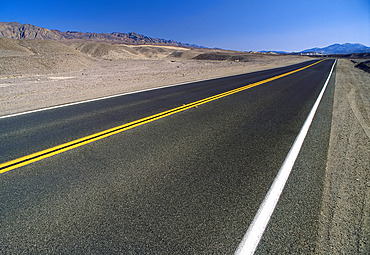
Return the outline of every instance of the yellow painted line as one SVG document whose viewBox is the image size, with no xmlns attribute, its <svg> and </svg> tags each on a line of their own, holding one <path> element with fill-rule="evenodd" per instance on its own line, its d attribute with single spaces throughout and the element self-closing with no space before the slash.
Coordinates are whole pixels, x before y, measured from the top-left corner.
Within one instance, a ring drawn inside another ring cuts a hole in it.
<svg viewBox="0 0 370 255">
<path fill-rule="evenodd" d="M 280 75 L 257 82 L 235 89 L 209 97 L 178 107 L 156 114 L 134 121 L 97 133 L 66 143 L 44 150 L 19 158 L 0 164 L 0 174 L 32 163 L 52 156 L 84 145 L 125 131 L 133 128 L 174 114 L 221 98 L 237 93 L 262 84 L 287 76 L 305 69 L 324 61 L 323 59 L 319 61 L 309 65 Z"/>
</svg>

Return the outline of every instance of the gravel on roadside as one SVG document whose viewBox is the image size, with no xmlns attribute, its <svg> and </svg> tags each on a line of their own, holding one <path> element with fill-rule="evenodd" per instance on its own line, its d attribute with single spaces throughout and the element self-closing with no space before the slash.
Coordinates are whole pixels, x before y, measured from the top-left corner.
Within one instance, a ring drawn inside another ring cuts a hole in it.
<svg viewBox="0 0 370 255">
<path fill-rule="evenodd" d="M 370 223 L 369 219 L 370 197 L 370 181 L 369 177 L 370 161 L 370 74 L 354 67 L 353 63 L 348 60 L 342 59 L 337 62 L 336 74 L 335 93 L 329 151 L 320 219 L 319 236 L 315 254 L 370 254 Z"/>
</svg>

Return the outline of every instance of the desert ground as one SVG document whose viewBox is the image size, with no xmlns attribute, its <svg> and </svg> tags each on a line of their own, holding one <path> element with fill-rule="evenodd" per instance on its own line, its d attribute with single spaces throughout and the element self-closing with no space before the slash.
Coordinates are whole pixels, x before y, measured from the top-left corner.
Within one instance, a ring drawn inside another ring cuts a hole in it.
<svg viewBox="0 0 370 255">
<path fill-rule="evenodd" d="M 241 53 L 230 51 L 199 49 L 192 49 L 164 46 L 137 46 L 115 45 L 104 43 L 82 42 L 71 42 L 67 45 L 57 42 L 49 41 L 0 39 L 0 116 L 20 112 L 89 99 L 162 86 L 213 78 L 261 70 L 305 61 L 310 58 L 295 56 L 281 56 Z M 193 60 L 193 57 L 200 57 L 207 60 Z M 225 59 L 224 61 L 208 60 L 208 58 L 217 59 Z"/>
<path fill-rule="evenodd" d="M 280 56 L 248 53 L 211 49 L 194 49 L 159 46 L 134 46 L 87 42 L 72 41 L 65 43 L 51 41 L 6 39 L 0 38 L 0 116 L 68 103 L 145 89 L 262 70 L 302 62 L 313 58 L 297 56 Z M 356 64 L 347 59 L 340 59 L 337 64 L 335 79 L 335 92 L 333 116 L 324 193 L 322 199 L 322 208 L 316 254 L 369 254 L 369 213 L 370 183 L 369 179 L 370 137 L 370 74 L 353 66 Z"/>
</svg>

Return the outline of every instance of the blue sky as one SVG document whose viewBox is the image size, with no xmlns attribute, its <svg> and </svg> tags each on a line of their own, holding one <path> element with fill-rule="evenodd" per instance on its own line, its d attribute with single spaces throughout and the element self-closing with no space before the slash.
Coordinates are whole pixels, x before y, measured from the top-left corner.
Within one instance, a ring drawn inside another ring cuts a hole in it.
<svg viewBox="0 0 370 255">
<path fill-rule="evenodd" d="M 157 1 L 147 0 L 107 0 L 103 1 L 93 0 L 88 1 L 72 0 L 47 1 L 37 0 L 0 0 L 0 21 L 6 22 L 15 21 L 23 24 L 28 23 L 52 29 L 88 32 L 134 32 L 157 38 L 172 39 L 176 41 L 226 49 L 243 50 L 273 50 L 298 51 L 314 47 L 321 47 L 336 43 L 360 43 L 370 46 L 370 0 L 211 0 Z"/>
</svg>

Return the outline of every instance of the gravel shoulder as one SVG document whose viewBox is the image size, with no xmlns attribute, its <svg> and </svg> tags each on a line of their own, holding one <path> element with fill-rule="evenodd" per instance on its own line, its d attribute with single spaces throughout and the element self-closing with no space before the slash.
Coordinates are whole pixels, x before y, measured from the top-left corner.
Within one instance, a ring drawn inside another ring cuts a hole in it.
<svg viewBox="0 0 370 255">
<path fill-rule="evenodd" d="M 336 71 L 336 82 L 332 124 L 327 166 L 320 219 L 319 238 L 315 254 L 370 254 L 370 246 L 369 242 L 370 230 L 369 214 L 370 202 L 370 182 L 368 172 L 370 168 L 369 160 L 370 154 L 370 74 L 358 69 L 348 60 L 338 60 Z"/>
</svg>

